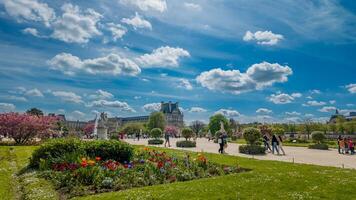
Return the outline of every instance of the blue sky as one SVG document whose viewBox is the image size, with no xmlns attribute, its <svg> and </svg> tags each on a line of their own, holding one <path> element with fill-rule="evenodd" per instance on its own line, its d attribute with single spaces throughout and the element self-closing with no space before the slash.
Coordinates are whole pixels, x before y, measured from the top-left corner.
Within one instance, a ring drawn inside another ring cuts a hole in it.
<svg viewBox="0 0 356 200">
<path fill-rule="evenodd" d="M 325 121 L 337 107 L 345 114 L 356 109 L 356 28 L 356 2 L 338 0 L 306 1 L 279 0 L 267 2 L 261 0 L 247 1 L 243 0 L 229 1 L 198 0 L 182 1 L 164 0 L 70 1 L 20 0 L 2 0 L 0 8 L 0 112 L 16 111 L 22 112 L 31 107 L 38 107 L 46 112 L 65 113 L 68 118 L 85 120 L 94 118 L 96 112 L 106 111 L 112 116 L 128 116 L 145 115 L 157 109 L 161 101 L 178 101 L 184 112 L 186 123 L 197 119 L 205 121 L 213 114 L 218 112 L 242 122 L 295 122 L 311 118 L 317 121 Z"/>
</svg>

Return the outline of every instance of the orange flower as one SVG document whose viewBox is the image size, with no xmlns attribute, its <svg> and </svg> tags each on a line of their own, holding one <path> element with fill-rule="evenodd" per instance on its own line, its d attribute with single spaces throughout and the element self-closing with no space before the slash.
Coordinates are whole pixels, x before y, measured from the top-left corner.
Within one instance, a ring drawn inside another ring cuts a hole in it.
<svg viewBox="0 0 356 200">
<path fill-rule="evenodd" d="M 81 166 L 83 167 L 87 167 L 88 164 L 86 160 L 85 160 L 81 162 Z"/>
<path fill-rule="evenodd" d="M 93 160 L 89 160 L 88 162 L 89 166 L 94 166 L 95 165 L 95 161 Z"/>
</svg>

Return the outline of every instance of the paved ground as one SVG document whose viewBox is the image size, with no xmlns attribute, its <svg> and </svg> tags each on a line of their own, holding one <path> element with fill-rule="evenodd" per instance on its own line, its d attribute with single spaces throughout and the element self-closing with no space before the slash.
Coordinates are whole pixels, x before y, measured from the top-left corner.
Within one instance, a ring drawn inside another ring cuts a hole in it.
<svg viewBox="0 0 356 200">
<path fill-rule="evenodd" d="M 283 146 L 286 153 L 286 156 L 280 156 L 269 153 L 267 155 L 257 156 L 253 156 L 254 159 L 269 160 L 275 160 L 280 161 L 289 162 L 302 163 L 320 165 L 325 166 L 329 166 L 351 168 L 356 169 L 356 155 L 339 155 L 336 149 L 326 150 L 314 150 L 303 147 L 289 147 Z M 213 153 L 218 153 L 218 144 L 211 142 L 213 141 L 208 142 L 206 138 L 197 138 L 197 148 L 184 148 L 184 150 L 187 150 L 199 152 L 201 151 Z M 245 157 L 252 157 L 251 155 L 241 154 L 238 151 L 238 144 L 233 143 L 229 143 L 226 150 L 227 154 L 231 155 L 235 155 Z M 133 144 L 147 145 L 147 139 L 140 139 L 140 141 L 136 141 L 132 139 L 126 139 L 127 142 Z M 172 148 L 177 149 L 183 149 L 175 146 L 177 139 L 171 137 L 171 142 Z"/>
</svg>

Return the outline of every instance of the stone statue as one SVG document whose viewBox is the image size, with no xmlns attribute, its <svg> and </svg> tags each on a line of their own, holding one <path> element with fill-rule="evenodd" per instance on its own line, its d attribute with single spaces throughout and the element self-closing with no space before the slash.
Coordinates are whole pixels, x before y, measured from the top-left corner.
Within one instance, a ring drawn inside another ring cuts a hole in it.
<svg viewBox="0 0 356 200">
<path fill-rule="evenodd" d="M 221 120 L 220 125 L 220 130 L 218 130 L 222 133 L 225 133 L 224 126 L 223 122 Z"/>
<path fill-rule="evenodd" d="M 98 139 L 102 139 L 107 140 L 108 138 L 107 129 L 108 131 L 107 125 L 106 125 L 108 120 L 107 115 L 107 114 L 103 112 L 100 114 L 100 118 L 98 122 L 97 131 Z"/>
</svg>

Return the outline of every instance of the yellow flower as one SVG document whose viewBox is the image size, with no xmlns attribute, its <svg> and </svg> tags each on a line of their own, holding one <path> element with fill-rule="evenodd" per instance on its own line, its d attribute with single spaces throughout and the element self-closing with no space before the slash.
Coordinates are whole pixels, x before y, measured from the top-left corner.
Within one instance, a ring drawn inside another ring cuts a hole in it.
<svg viewBox="0 0 356 200">
<path fill-rule="evenodd" d="M 83 161 L 86 161 L 86 158 L 84 157 L 80 159 Z"/>
</svg>

